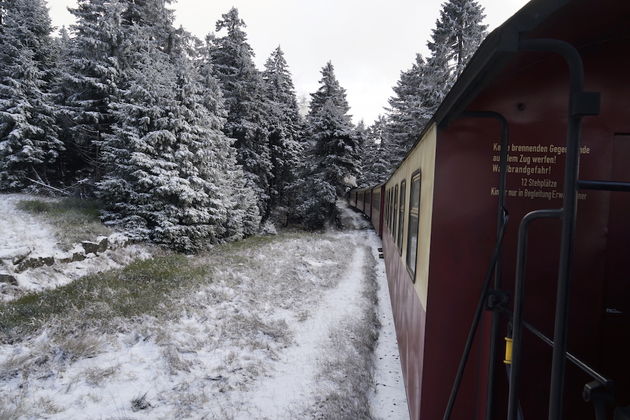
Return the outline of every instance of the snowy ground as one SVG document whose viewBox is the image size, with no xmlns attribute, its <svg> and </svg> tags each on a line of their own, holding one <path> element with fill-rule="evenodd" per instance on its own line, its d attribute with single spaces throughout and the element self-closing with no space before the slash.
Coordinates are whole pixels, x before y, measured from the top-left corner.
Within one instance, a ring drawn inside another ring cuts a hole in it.
<svg viewBox="0 0 630 420">
<path fill-rule="evenodd" d="M 52 254 L 61 251 L 58 247 L 54 232 L 50 226 L 43 222 L 38 218 L 27 213 L 16 209 L 16 205 L 18 201 L 30 198 L 31 196 L 20 194 L 4 194 L 0 196 L 0 214 L 2 218 L 2 223 L 0 223 L 0 255 L 11 255 L 21 248 L 29 248 L 35 250 L 39 254 Z"/>
<path fill-rule="evenodd" d="M 151 256 L 149 249 L 145 246 L 133 245 L 123 248 L 109 250 L 98 255 L 90 254 L 85 260 L 30 269 L 23 272 L 14 272 L 15 267 L 11 265 L 3 266 L 2 259 L 10 260 L 16 256 L 26 254 L 30 257 L 62 257 L 68 254 L 60 245 L 56 229 L 41 216 L 32 215 L 27 212 L 19 210 L 16 206 L 19 201 L 32 199 L 36 196 L 21 194 L 1 194 L 0 199 L 0 216 L 3 220 L 0 224 L 0 273 L 9 273 L 17 280 L 17 286 L 0 282 L 0 302 L 13 300 L 27 293 L 54 288 L 64 285 L 83 276 L 108 270 L 122 267 L 137 259 L 145 259 Z M 48 201 L 53 200 L 37 196 L 37 200 Z M 96 237 L 90 239 L 95 241 Z"/>
<path fill-rule="evenodd" d="M 177 297 L 166 313 L 111 321 L 117 328 L 86 326 L 79 316 L 60 314 L 30 336 L 15 342 L 0 344 L 0 418 L 103 419 L 371 419 L 405 419 L 407 412 L 382 262 L 378 257 L 379 240 L 361 217 L 345 208 L 343 222 L 350 229 L 317 234 L 290 232 L 262 240 L 252 240 L 220 247 L 204 255 L 194 257 L 193 263 L 210 269 L 206 280 Z"/>
</svg>

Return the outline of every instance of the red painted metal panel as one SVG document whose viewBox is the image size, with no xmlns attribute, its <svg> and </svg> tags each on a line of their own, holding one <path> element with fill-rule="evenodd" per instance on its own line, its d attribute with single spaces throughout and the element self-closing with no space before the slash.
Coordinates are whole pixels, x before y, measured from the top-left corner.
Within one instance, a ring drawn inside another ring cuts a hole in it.
<svg viewBox="0 0 630 420">
<path fill-rule="evenodd" d="M 372 189 L 372 194 L 370 219 L 375 230 L 380 236 L 379 228 L 379 224 L 381 219 L 381 198 L 380 194 L 381 190 L 380 186 Z"/>
<path fill-rule="evenodd" d="M 409 273 L 403 263 L 393 238 L 386 225 L 383 230 L 383 245 L 385 257 L 388 282 L 394 320 L 396 328 L 401 363 L 406 389 L 410 418 L 414 420 L 420 419 L 420 414 L 423 388 L 422 382 L 423 359 L 425 332 L 425 313 L 418 296 L 414 289 Z"/>
<path fill-rule="evenodd" d="M 422 419 L 440 419 L 443 413 L 495 239 L 496 197 L 491 189 L 497 185 L 497 175 L 492 166 L 493 157 L 498 155 L 498 123 L 486 120 L 460 119 L 438 133 L 432 241 L 427 311 L 423 379 L 425 386 L 422 395 Z M 511 150 L 513 168 L 524 168 L 524 173 L 509 173 L 507 204 L 511 220 L 506 236 L 503 271 L 504 287 L 510 292 L 513 283 L 517 224 L 526 213 L 535 209 L 560 207 L 562 201 L 552 194 L 562 191 L 564 156 L 560 148 L 565 144 L 568 96 L 567 66 L 554 55 L 534 54 L 535 60 L 522 69 L 511 68 L 469 106 L 469 110 L 489 110 L 501 112 L 510 122 L 511 144 L 533 148 Z M 608 218 L 615 201 L 608 192 L 588 192 L 579 202 L 574 275 L 572 283 L 569 350 L 593 366 L 616 379 L 630 377 L 630 367 L 620 359 L 611 363 L 607 356 L 612 348 L 630 349 L 630 322 L 627 315 L 622 316 L 613 335 L 607 335 L 606 282 L 620 283 L 612 278 L 630 278 L 630 265 L 610 262 L 610 250 L 626 247 L 630 226 Z M 582 179 L 611 179 L 615 133 L 630 133 L 630 83 L 627 76 L 630 58 L 617 52 L 629 48 L 627 38 L 606 38 L 601 37 L 580 50 L 584 58 L 587 89 L 603 93 L 601 116 L 584 119 L 582 140 L 584 145 L 580 175 Z M 540 328 L 547 336 L 553 336 L 553 327 L 560 227 L 558 220 L 536 221 L 530 232 L 524 319 Z M 521 401 L 526 418 L 546 418 L 551 350 L 526 332 Z M 455 408 L 453 419 L 482 418 L 487 378 L 485 374 L 488 344 L 478 339 Z M 569 364 L 567 374 L 565 419 L 593 419 L 592 406 L 581 399 L 582 386 L 591 379 Z M 616 33 L 623 24 L 625 33 L 629 34 L 627 24 L 611 18 L 607 34 Z M 505 397 L 506 376 L 504 367 L 500 367 L 497 379 Z M 622 403 L 628 404 L 630 390 L 622 379 Z M 504 417 L 504 408 L 500 405 L 496 407 L 498 418 Z"/>
<path fill-rule="evenodd" d="M 379 188 L 381 192 L 380 197 L 380 203 L 381 213 L 379 219 L 378 232 L 380 237 L 383 237 L 383 229 L 385 210 L 385 200 L 386 196 L 385 189 L 385 185 Z"/>
</svg>

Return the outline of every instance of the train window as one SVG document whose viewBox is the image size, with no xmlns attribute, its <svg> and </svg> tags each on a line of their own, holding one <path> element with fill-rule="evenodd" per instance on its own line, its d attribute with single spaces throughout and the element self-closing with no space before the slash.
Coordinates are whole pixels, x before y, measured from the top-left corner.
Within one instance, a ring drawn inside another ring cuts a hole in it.
<svg viewBox="0 0 630 420">
<path fill-rule="evenodd" d="M 385 221 L 385 225 L 389 228 L 389 224 L 390 206 L 390 200 L 389 202 L 390 191 L 388 190 L 387 189 L 385 201 L 386 207 L 387 212 L 384 220 Z"/>
<path fill-rule="evenodd" d="M 380 200 L 381 194 L 380 190 L 378 190 L 374 192 L 374 206 L 375 210 L 380 211 L 381 207 L 381 202 Z"/>
<path fill-rule="evenodd" d="M 411 275 L 412 280 L 415 284 L 416 276 L 415 276 L 418 245 L 419 216 L 420 200 L 421 174 L 419 170 L 412 175 L 410 191 L 408 227 L 408 234 L 406 256 L 406 261 L 407 267 Z"/>
<path fill-rule="evenodd" d="M 389 224 L 389 228 L 390 234 L 393 234 L 392 229 L 393 231 L 393 219 L 394 209 L 393 205 L 394 195 L 394 189 L 390 187 L 390 205 Z"/>
<path fill-rule="evenodd" d="M 387 197 L 389 197 L 389 191 L 385 190 L 385 213 L 383 216 L 383 222 L 386 223 L 387 223 L 387 216 L 389 213 L 389 202 L 387 201 Z"/>
<path fill-rule="evenodd" d="M 394 199 L 393 216 L 392 231 L 392 235 L 395 240 L 396 236 L 397 217 L 398 215 L 398 186 L 397 184 L 394 188 Z"/>
<path fill-rule="evenodd" d="M 397 245 L 402 256 L 403 229 L 404 227 L 404 219 L 406 188 L 406 180 L 402 180 L 400 187 L 400 197 L 399 212 L 397 240 Z"/>
</svg>

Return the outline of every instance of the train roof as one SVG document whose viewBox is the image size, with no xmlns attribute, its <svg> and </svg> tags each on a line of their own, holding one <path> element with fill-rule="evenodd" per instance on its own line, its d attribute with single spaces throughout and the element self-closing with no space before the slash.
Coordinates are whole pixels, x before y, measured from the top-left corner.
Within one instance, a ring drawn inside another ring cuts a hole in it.
<svg viewBox="0 0 630 420">
<path fill-rule="evenodd" d="M 499 76 L 512 68 L 517 68 L 539 60 L 540 56 L 531 53 L 525 54 L 518 50 L 519 39 L 540 38 L 552 38 L 565 40 L 579 46 L 591 41 L 592 34 L 596 31 L 603 37 L 612 35 L 607 28 L 606 17 L 610 15 L 611 5 L 618 6 L 622 3 L 629 9 L 630 2 L 615 0 L 532 0 L 510 18 L 486 37 L 454 85 L 447 94 L 434 115 L 419 134 L 415 143 L 406 153 L 405 159 L 434 123 L 443 128 L 462 113 L 480 92 Z"/>
<path fill-rule="evenodd" d="M 491 81 L 503 70 L 513 56 L 518 53 L 518 44 L 521 33 L 532 31 L 542 23 L 552 14 L 562 7 L 571 2 L 571 0 L 533 0 L 528 3 L 504 23 L 489 34 L 479 47 L 454 85 L 446 95 L 431 121 L 441 125 L 446 125 L 450 119 L 457 116 L 477 95 Z"/>
</svg>

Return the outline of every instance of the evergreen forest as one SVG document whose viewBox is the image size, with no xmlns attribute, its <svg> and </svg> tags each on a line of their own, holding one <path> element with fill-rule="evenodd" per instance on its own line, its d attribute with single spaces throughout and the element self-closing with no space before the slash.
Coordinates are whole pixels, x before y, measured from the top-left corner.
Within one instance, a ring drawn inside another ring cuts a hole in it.
<svg viewBox="0 0 630 420">
<path fill-rule="evenodd" d="M 184 252 L 195 252 L 206 245 L 248 237 L 274 225 L 297 225 L 316 230 L 336 220 L 336 201 L 354 187 L 372 185 L 384 181 L 415 141 L 485 36 L 483 7 L 475 0 L 445 0 L 428 42 L 429 56 L 417 55 L 410 68 L 401 72 L 385 112 L 371 125 L 353 122 L 345 90 L 336 77 L 333 63 L 323 60 L 318 89 L 310 94 L 308 105 L 298 101 L 289 65 L 281 48 L 273 50 L 262 69 L 256 67 L 245 24 L 235 7 L 220 17 L 205 39 L 199 39 L 175 24 L 170 0 L 80 0 L 71 11 L 77 21 L 70 28 L 53 28 L 45 0 L 0 0 L 0 192 L 34 192 L 99 199 L 103 207 L 101 218 L 107 224 L 124 230 L 133 239 L 153 242 Z"/>
</svg>

